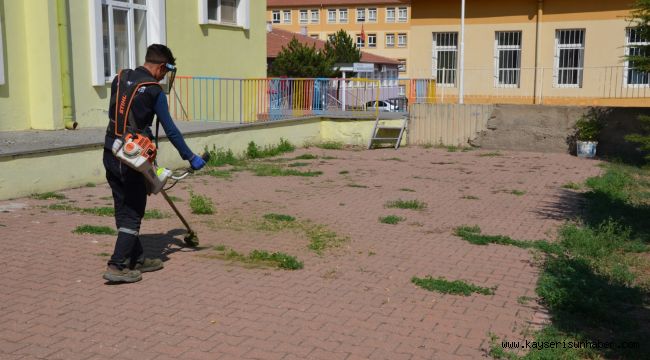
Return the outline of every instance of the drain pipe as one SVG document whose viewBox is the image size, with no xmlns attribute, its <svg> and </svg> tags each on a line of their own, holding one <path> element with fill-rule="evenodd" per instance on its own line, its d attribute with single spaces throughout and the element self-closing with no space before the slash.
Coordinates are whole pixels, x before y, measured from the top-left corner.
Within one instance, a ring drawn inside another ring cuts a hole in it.
<svg viewBox="0 0 650 360">
<path fill-rule="evenodd" d="M 534 78 L 533 100 L 533 104 L 538 104 L 538 82 L 543 82 L 543 78 L 540 79 L 538 73 L 539 68 L 541 65 L 541 31 L 543 11 L 543 0 L 538 0 L 538 4 L 536 20 L 536 44 L 535 55 Z"/>
<path fill-rule="evenodd" d="M 68 38 L 69 20 L 67 14 L 66 8 L 67 0 L 57 0 L 57 17 L 58 33 L 59 55 L 61 78 L 63 121 L 64 127 L 70 130 L 74 130 L 78 125 L 74 117 L 74 112 L 72 94 L 72 80 L 70 72 L 70 59 L 69 52 L 70 46 Z"/>
</svg>

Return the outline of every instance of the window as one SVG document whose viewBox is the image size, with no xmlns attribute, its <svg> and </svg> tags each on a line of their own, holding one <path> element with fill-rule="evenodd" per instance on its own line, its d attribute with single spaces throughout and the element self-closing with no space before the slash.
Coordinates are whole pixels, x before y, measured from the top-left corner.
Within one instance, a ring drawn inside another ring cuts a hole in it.
<svg viewBox="0 0 650 360">
<path fill-rule="evenodd" d="M 369 8 L 368 11 L 368 21 L 371 22 L 376 22 L 377 20 L 377 9 L 375 8 Z"/>
<path fill-rule="evenodd" d="M 398 21 L 401 22 L 407 22 L 408 18 L 408 12 L 406 7 L 400 7 L 398 10 Z"/>
<path fill-rule="evenodd" d="M 310 34 L 309 37 L 311 37 L 313 39 L 319 39 L 319 34 Z"/>
<path fill-rule="evenodd" d="M 361 35 L 359 34 L 357 34 L 356 37 L 356 44 L 358 48 L 360 48 L 364 47 L 364 43 L 365 44 Z"/>
<path fill-rule="evenodd" d="M 312 9 L 311 12 L 311 23 L 319 23 L 320 18 L 320 14 L 318 9 Z"/>
<path fill-rule="evenodd" d="M 507 32 L 496 32 L 495 39 L 495 87 L 519 87 L 520 81 L 521 65 L 521 31 L 509 31 Z"/>
<path fill-rule="evenodd" d="M 367 39 L 369 48 L 376 48 L 377 46 L 377 38 L 376 34 L 368 34 Z"/>
<path fill-rule="evenodd" d="M 626 39 L 625 56 L 644 56 L 645 52 L 644 47 L 647 47 L 650 43 L 649 39 L 643 37 L 642 33 L 636 28 L 626 28 Z M 633 60 L 626 60 L 625 65 L 625 71 L 624 76 L 626 85 L 631 86 L 650 86 L 650 73 L 640 71 L 637 67 L 637 63 Z"/>
<path fill-rule="evenodd" d="M 406 72 L 407 67 L 406 69 L 407 64 L 406 59 L 397 59 L 399 63 L 398 66 L 398 71 L 401 72 Z"/>
<path fill-rule="evenodd" d="M 165 43 L 164 0 L 119 1 L 111 0 L 94 0 L 89 2 L 91 18 L 90 24 L 91 34 L 90 40 L 92 72 L 92 86 L 103 86 L 113 78 L 121 68 L 134 68 L 143 63 L 147 45 L 154 43 Z"/>
<path fill-rule="evenodd" d="M 359 22 L 365 22 L 366 17 L 365 12 L 365 8 L 357 8 L 356 13 L 356 21 Z"/>
<path fill-rule="evenodd" d="M 456 78 L 458 44 L 458 32 L 444 32 L 442 33 L 433 33 L 433 59 L 432 63 L 433 67 L 432 71 L 437 81 L 437 83 L 443 86 L 454 86 Z"/>
<path fill-rule="evenodd" d="M 199 0 L 199 24 L 219 24 L 233 26 L 239 26 L 248 29 L 250 21 L 249 8 L 250 0 Z M 127 0 L 108 0 L 114 2 L 124 2 Z M 143 0 L 133 0 L 136 2 L 140 2 Z"/>
<path fill-rule="evenodd" d="M 336 21 L 336 9 L 328 9 L 328 23 L 335 23 Z"/>
<path fill-rule="evenodd" d="M 306 10 L 300 10 L 300 24 L 307 24 L 308 22 L 308 11 Z"/>
<path fill-rule="evenodd" d="M 274 10 L 276 11 L 272 11 L 272 23 L 274 24 L 278 24 L 281 22 L 280 11 L 278 10 Z"/>
<path fill-rule="evenodd" d="M 328 41 L 333 42 L 335 39 L 336 35 L 333 33 L 329 33 L 331 34 L 327 34 L 327 37 Z"/>
<path fill-rule="evenodd" d="M 291 10 L 284 10 L 283 13 L 283 23 L 286 24 L 291 24 Z"/>
<path fill-rule="evenodd" d="M 583 70 L 584 62 L 584 49 L 585 29 L 571 29 L 569 30 L 557 30 L 555 42 L 556 43 L 555 56 L 555 72 L 554 70 L 555 85 L 559 87 L 582 87 Z"/>
<path fill-rule="evenodd" d="M 395 17 L 396 13 L 395 12 L 395 8 L 392 7 L 386 8 L 386 22 L 392 23 L 390 22 L 395 22 Z"/>
<path fill-rule="evenodd" d="M 407 45 L 407 34 L 401 33 L 402 34 L 398 34 L 398 47 L 406 47 Z"/>
<path fill-rule="evenodd" d="M 395 45 L 395 35 L 393 34 L 386 34 L 386 47 L 394 47 Z"/>
<path fill-rule="evenodd" d="M 340 23 L 347 23 L 348 21 L 348 10 L 346 9 L 340 9 L 339 12 L 339 19 Z"/>
</svg>

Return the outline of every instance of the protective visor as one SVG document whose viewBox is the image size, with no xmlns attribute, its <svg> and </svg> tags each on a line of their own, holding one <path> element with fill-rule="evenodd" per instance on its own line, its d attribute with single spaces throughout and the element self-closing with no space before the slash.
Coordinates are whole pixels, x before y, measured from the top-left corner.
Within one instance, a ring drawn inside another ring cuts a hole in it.
<svg viewBox="0 0 650 360">
<path fill-rule="evenodd" d="M 176 76 L 177 68 L 176 66 L 168 63 L 165 63 L 165 67 L 167 68 L 168 72 L 168 79 L 167 94 L 169 94 L 173 88 L 173 84 Z"/>
</svg>

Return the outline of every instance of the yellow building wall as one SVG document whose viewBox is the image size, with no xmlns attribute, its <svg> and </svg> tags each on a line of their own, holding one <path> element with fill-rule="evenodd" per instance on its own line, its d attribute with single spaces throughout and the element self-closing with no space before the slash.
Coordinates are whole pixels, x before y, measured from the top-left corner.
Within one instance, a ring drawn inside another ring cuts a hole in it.
<svg viewBox="0 0 650 360">
<path fill-rule="evenodd" d="M 410 29 L 411 7 L 407 4 L 383 4 L 351 6 L 347 5 L 329 6 L 323 5 L 319 7 L 303 7 L 299 6 L 287 7 L 269 7 L 266 12 L 266 22 L 272 22 L 272 12 L 279 9 L 281 17 L 281 23 L 271 25 L 280 29 L 298 33 L 305 27 L 308 35 L 317 35 L 320 40 L 326 41 L 329 35 L 343 29 L 356 41 L 356 36 L 361 33 L 361 23 L 356 22 L 356 7 L 366 9 L 366 22 L 363 22 L 363 29 L 367 39 L 368 34 L 377 34 L 377 48 L 371 48 L 367 46 L 360 49 L 365 52 L 394 59 L 405 59 L 407 63 L 407 69 L 406 73 L 400 73 L 400 77 L 410 77 L 409 49 L 411 40 Z M 389 6 L 396 9 L 396 22 L 386 22 L 386 10 Z M 377 22 L 367 22 L 367 8 L 377 8 Z M 407 22 L 397 22 L 399 7 L 406 7 L 408 13 Z M 397 35 L 401 33 L 407 34 L 407 45 L 403 47 L 397 47 Z M 386 47 L 385 37 L 387 33 L 395 34 L 395 47 Z M 337 22 L 328 24 L 328 9 L 337 9 Z M 348 9 L 348 23 L 339 23 L 339 9 Z M 309 23 L 300 25 L 300 10 L 308 10 Z M 319 9 L 319 23 L 311 23 L 311 9 Z M 283 23 L 283 10 L 291 10 L 291 24 Z"/>
<path fill-rule="evenodd" d="M 56 3 L 52 0 L 5 1 L 1 1 L 3 18 L 5 53 L 5 84 L 0 86 L 0 131 L 36 129 L 63 129 Z M 235 78 L 264 77 L 266 72 L 265 1 L 250 0 L 250 31 L 241 28 L 213 25 L 198 25 L 198 1 L 166 0 L 166 34 L 167 44 L 173 51 L 179 67 L 179 75 L 231 77 Z M 110 95 L 110 83 L 105 86 L 92 86 L 90 54 L 89 1 L 68 1 L 73 91 L 74 116 L 81 127 L 105 126 L 107 122 L 107 108 Z"/>
<path fill-rule="evenodd" d="M 24 14 L 24 3 L 17 1 L 0 1 L 0 13 L 2 28 L 4 63 L 5 84 L 0 85 L 0 131 L 19 130 L 30 128 L 30 123 L 27 63 L 24 61 L 27 55 L 26 30 L 23 22 Z"/>
<path fill-rule="evenodd" d="M 540 31 L 540 63 L 535 71 L 537 6 L 537 0 L 499 0 L 495 1 L 467 0 L 466 8 L 465 57 L 465 98 L 486 96 L 513 97 L 509 102 L 518 102 L 513 98 L 523 97 L 521 103 L 533 102 L 535 74 L 539 77 L 536 96 L 549 97 L 603 97 L 615 87 L 622 88 L 620 82 L 623 75 L 625 35 L 630 9 L 628 5 L 608 0 L 595 0 L 587 2 L 576 0 L 545 0 Z M 458 32 L 460 41 L 460 3 L 455 0 L 443 0 L 434 2 L 417 0 L 412 2 L 412 19 L 410 53 L 411 70 L 415 77 L 432 77 L 433 32 Z M 557 29 L 585 29 L 584 76 L 582 88 L 560 88 L 554 85 L 555 37 Z M 495 35 L 496 31 L 522 31 L 521 64 L 521 82 L 519 88 L 499 88 L 494 85 L 495 49 Z M 453 99 L 458 95 L 458 88 L 438 86 L 438 94 Z"/>
</svg>

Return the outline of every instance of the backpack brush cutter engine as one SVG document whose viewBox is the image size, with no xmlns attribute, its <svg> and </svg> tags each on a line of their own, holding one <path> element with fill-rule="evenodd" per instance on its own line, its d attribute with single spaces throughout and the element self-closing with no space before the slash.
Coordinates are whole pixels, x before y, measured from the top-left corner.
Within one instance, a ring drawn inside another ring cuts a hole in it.
<svg viewBox="0 0 650 360">
<path fill-rule="evenodd" d="M 199 245 L 198 236 L 180 212 L 166 192 L 174 186 L 178 182 L 195 171 L 190 168 L 183 170 L 179 173 L 175 173 L 168 169 L 161 167 L 157 167 L 154 161 L 156 154 L 156 147 L 149 138 L 139 134 L 127 134 L 124 140 L 120 138 L 116 139 L 112 147 L 112 152 L 119 160 L 135 170 L 142 173 L 147 180 L 149 187 L 148 189 L 151 194 L 156 194 L 160 192 L 186 228 L 188 233 L 183 240 L 188 246 L 195 247 Z M 207 162 L 209 159 L 209 152 L 202 155 L 203 160 Z M 170 178 L 173 182 L 168 187 L 164 187 Z"/>
</svg>

